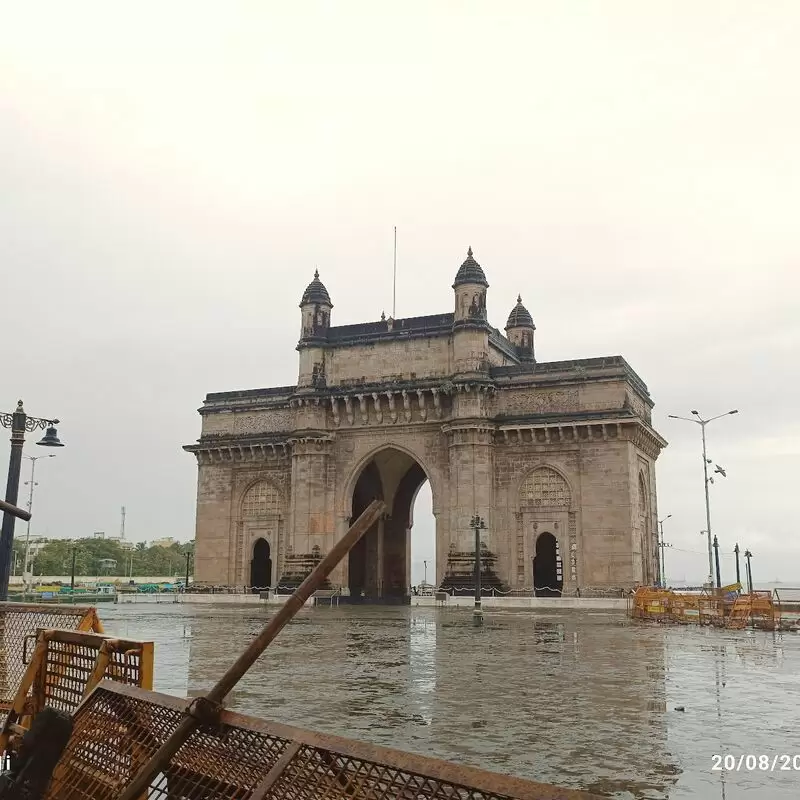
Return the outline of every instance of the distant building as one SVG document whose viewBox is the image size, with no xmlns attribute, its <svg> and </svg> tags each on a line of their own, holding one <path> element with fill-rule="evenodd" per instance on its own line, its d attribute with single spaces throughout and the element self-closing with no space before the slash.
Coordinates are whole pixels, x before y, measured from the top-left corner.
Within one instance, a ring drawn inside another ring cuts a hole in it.
<svg viewBox="0 0 800 800">
<path fill-rule="evenodd" d="M 176 544 L 176 540 L 172 537 L 165 537 L 157 539 L 151 541 L 150 546 L 167 548 L 173 546 L 171 545 Z"/>
</svg>

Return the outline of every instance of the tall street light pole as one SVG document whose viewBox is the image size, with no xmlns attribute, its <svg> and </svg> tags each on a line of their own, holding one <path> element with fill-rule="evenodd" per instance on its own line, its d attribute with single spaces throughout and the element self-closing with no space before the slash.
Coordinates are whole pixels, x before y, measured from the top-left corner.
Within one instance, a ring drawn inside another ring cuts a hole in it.
<svg viewBox="0 0 800 800">
<path fill-rule="evenodd" d="M 748 594 L 752 594 L 753 590 L 753 584 L 751 567 L 751 563 L 752 553 L 747 549 L 744 554 L 746 561 L 746 571 L 748 586 Z"/>
<path fill-rule="evenodd" d="M 30 456 L 23 453 L 23 457 L 31 461 L 31 474 L 30 481 L 26 482 L 29 487 L 29 495 L 27 507 L 29 514 L 32 513 L 32 508 L 34 491 L 34 487 L 38 485 L 35 481 L 35 466 L 37 461 L 43 458 L 51 458 L 56 457 L 56 454 L 49 454 L 42 456 Z M 27 574 L 29 570 L 30 562 L 29 554 L 30 550 L 30 533 L 31 521 L 29 517 L 27 521 L 26 529 L 25 548 L 23 570 L 23 577 L 26 593 L 28 589 L 27 580 Z"/>
<path fill-rule="evenodd" d="M 57 447 L 63 446 L 58 437 L 56 427 L 59 420 L 30 417 L 25 413 L 21 399 L 15 411 L 11 413 L 0 413 L 0 425 L 11 429 L 11 446 L 5 502 L 16 507 L 19 489 L 23 445 L 25 433 L 40 429 L 46 429 L 45 435 L 37 444 L 42 446 Z M 12 557 L 15 522 L 15 516 L 6 511 L 3 518 L 0 540 L 0 601 L 6 601 L 8 597 L 8 589 Z"/>
<path fill-rule="evenodd" d="M 736 570 L 736 581 L 741 587 L 740 566 L 740 561 L 739 559 L 740 549 L 737 541 L 734 549 Z"/>
<path fill-rule="evenodd" d="M 482 530 L 486 530 L 485 520 L 476 513 L 471 520 L 471 526 L 474 530 L 475 534 L 475 563 L 474 570 L 475 592 L 474 607 L 473 616 L 476 622 L 481 621 L 483 614 L 482 610 L 481 565 L 481 542 L 480 535 Z"/>
<path fill-rule="evenodd" d="M 707 456 L 705 426 L 715 420 L 730 415 L 738 414 L 738 408 L 708 419 L 703 419 L 697 410 L 690 411 L 694 418 L 689 418 L 673 415 L 668 415 L 669 418 L 687 421 L 700 425 L 702 434 L 704 481 L 704 488 L 707 526 L 708 564 L 708 585 L 713 586 L 714 580 L 713 550 L 710 512 L 709 483 L 713 482 L 713 478 L 708 475 L 708 468 L 709 460 Z M 716 471 L 724 476 L 724 470 L 718 467 Z"/>
<path fill-rule="evenodd" d="M 664 540 L 663 523 L 673 515 L 670 514 L 658 522 L 660 533 L 659 550 L 660 554 L 659 565 L 659 584 L 660 588 L 666 588 L 665 563 L 665 555 L 664 550 L 666 546 Z"/>
</svg>

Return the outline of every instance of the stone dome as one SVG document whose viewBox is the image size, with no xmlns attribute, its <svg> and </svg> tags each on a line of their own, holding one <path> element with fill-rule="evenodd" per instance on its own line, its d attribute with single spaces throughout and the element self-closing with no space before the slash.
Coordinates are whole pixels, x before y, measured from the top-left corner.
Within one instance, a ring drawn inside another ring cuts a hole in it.
<svg viewBox="0 0 800 800">
<path fill-rule="evenodd" d="M 525 327 L 536 329 L 531 315 L 522 303 L 521 295 L 519 295 L 515 306 L 510 313 L 506 326 L 506 330 L 513 328 Z"/>
<path fill-rule="evenodd" d="M 453 286 L 454 289 L 460 285 L 469 284 L 476 284 L 488 288 L 489 285 L 483 270 L 473 256 L 473 252 L 470 246 L 468 250 L 467 259 L 463 262 L 458 271 Z"/>
<path fill-rule="evenodd" d="M 332 308 L 332 305 L 329 294 L 325 286 L 319 279 L 319 272 L 315 269 L 314 278 L 304 291 L 300 305 L 326 304 Z"/>
</svg>

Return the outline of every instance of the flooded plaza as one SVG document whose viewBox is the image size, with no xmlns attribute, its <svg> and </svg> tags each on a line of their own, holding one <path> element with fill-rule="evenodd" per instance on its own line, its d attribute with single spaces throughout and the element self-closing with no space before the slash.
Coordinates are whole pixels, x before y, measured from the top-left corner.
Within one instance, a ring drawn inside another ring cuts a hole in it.
<svg viewBox="0 0 800 800">
<path fill-rule="evenodd" d="M 355 738 L 533 779 L 625 798 L 797 798 L 800 794 L 800 769 L 715 771 L 714 755 L 799 755 L 789 766 L 800 767 L 800 635 L 633 624 L 620 614 L 570 611 L 550 614 L 491 611 L 480 628 L 473 625 L 470 611 L 406 607 L 341 607 L 303 610 L 270 647 L 229 698 L 230 709 L 289 724 Z M 183 696 L 208 690 L 273 613 L 267 607 L 145 603 L 104 608 L 101 615 L 109 633 L 156 641 L 156 690 Z"/>
</svg>

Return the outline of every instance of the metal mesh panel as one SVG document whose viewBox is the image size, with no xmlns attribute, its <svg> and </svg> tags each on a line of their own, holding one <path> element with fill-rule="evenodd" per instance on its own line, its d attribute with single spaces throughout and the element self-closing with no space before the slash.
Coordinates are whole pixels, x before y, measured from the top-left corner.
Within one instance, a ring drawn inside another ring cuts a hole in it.
<svg viewBox="0 0 800 800">
<path fill-rule="evenodd" d="M 47 645 L 46 659 L 37 681 L 45 705 L 70 713 L 78 707 L 91 677 L 101 660 L 106 662 L 100 677 L 129 685 L 142 686 L 142 678 L 146 676 L 148 667 L 142 660 L 152 660 L 152 643 L 117 640 L 95 634 L 79 633 L 64 631 L 46 631 Z"/>
<path fill-rule="evenodd" d="M 94 608 L 79 606 L 64 607 L 38 604 L 0 603 L 0 719 L 5 717 L 12 703 L 26 666 L 23 662 L 23 650 L 27 646 L 29 654 L 33 647 L 32 637 L 42 628 L 58 628 L 76 630 L 102 630 Z"/>
<path fill-rule="evenodd" d="M 153 782 L 147 796 L 151 800 L 348 800 L 423 800 L 590 800 L 594 795 L 531 782 L 350 740 L 297 729 L 224 711 L 218 724 L 197 728 Z M 102 683 L 77 710 L 72 738 L 55 772 L 46 800 L 116 800 L 133 776 L 177 727 L 189 702 L 132 687 Z"/>
</svg>

